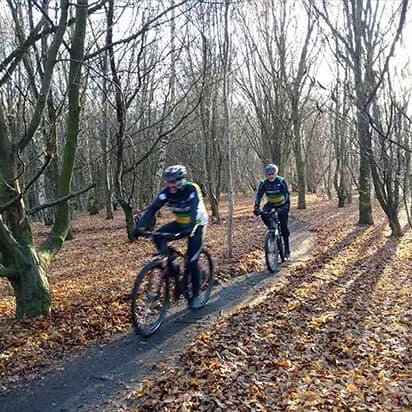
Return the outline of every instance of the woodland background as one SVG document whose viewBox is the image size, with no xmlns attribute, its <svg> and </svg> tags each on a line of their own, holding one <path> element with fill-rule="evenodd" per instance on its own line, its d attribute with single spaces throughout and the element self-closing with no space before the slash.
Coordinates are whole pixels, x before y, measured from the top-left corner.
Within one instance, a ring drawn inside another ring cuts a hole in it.
<svg viewBox="0 0 412 412">
<path fill-rule="evenodd" d="M 233 256 L 233 228 L 234 194 L 254 192 L 266 162 L 275 162 L 298 196 L 297 209 L 306 209 L 306 193 L 324 193 L 341 207 L 352 201 L 353 193 L 359 193 L 358 224 L 373 225 L 372 201 L 375 197 L 386 216 L 394 237 L 403 235 L 398 212 L 403 209 L 411 223 L 411 142 L 410 95 L 411 77 L 407 44 L 410 25 L 408 0 L 384 2 L 357 0 L 337 2 L 271 0 L 230 2 L 186 1 L 76 1 L 32 1 L 2 0 L 0 27 L 3 39 L 0 49 L 0 275 L 10 281 L 16 296 L 16 317 L 49 314 L 52 299 L 47 279 L 48 268 L 70 234 L 70 218 L 86 211 L 111 220 L 114 207 L 122 210 L 130 240 L 134 213 L 141 213 L 160 190 L 164 166 L 175 163 L 187 164 L 191 179 L 199 183 L 210 206 L 213 221 L 219 224 L 222 199 L 228 202 L 227 254 Z M 33 244 L 33 221 L 51 226 L 42 244 Z"/>
<path fill-rule="evenodd" d="M 202 407 L 216 410 L 339 408 L 409 410 L 412 404 L 410 380 L 412 169 L 410 39 L 412 35 L 409 1 L 338 0 L 249 0 L 245 1 L 163 0 L 0 0 L 0 335 L 0 391 L 37 378 L 38 374 L 86 345 L 108 340 L 118 333 L 130 330 L 128 297 L 133 278 L 150 253 L 149 247 L 130 243 L 134 214 L 141 214 L 161 188 L 164 166 L 181 162 L 188 167 L 190 178 L 201 186 L 211 218 L 207 243 L 217 265 L 217 284 L 264 268 L 262 254 L 263 228 L 251 215 L 253 197 L 266 163 L 275 161 L 293 192 L 291 217 L 315 238 L 315 248 L 305 261 L 294 263 L 257 306 L 246 306 L 223 318 L 182 352 L 179 368 L 170 364 L 159 379 L 148 379 L 125 394 L 125 409 L 191 410 Z"/>
</svg>

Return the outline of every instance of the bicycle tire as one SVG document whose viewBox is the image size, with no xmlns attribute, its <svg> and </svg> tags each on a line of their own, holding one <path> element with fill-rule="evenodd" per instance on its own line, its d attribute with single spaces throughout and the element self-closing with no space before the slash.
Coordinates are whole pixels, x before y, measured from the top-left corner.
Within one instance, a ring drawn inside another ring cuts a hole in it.
<svg viewBox="0 0 412 412">
<path fill-rule="evenodd" d="M 267 232 L 265 240 L 265 257 L 266 263 L 268 270 L 272 273 L 276 272 L 278 268 L 279 256 L 279 251 L 277 243 L 275 234 L 272 232 Z"/>
<path fill-rule="evenodd" d="M 145 266 L 136 277 L 131 295 L 131 317 L 135 332 L 142 337 L 147 337 L 153 335 L 161 326 L 165 319 L 170 302 L 170 293 L 169 280 L 167 276 L 162 276 L 156 291 L 156 287 L 153 289 L 156 293 L 149 298 L 150 304 L 159 300 L 160 307 L 158 303 L 159 314 L 152 323 L 146 324 L 139 320 L 138 315 L 142 315 L 141 311 L 145 304 L 145 293 L 139 293 L 145 285 L 144 283 L 146 279 L 149 287 L 153 287 L 153 279 L 148 279 L 150 273 L 156 270 L 163 271 L 162 267 L 159 263 L 154 261 Z M 162 303 L 160 292 L 164 287 L 164 297 Z M 143 292 L 147 292 L 144 289 Z M 162 275 L 159 274 L 158 277 Z"/>
<path fill-rule="evenodd" d="M 213 261 L 210 254 L 206 249 L 202 249 L 199 255 L 198 260 L 200 275 L 201 276 L 200 283 L 200 290 L 199 297 L 200 301 L 199 305 L 196 310 L 200 309 L 205 306 L 209 299 L 214 283 L 214 270 Z M 192 295 L 191 283 L 186 271 L 185 285 L 186 283 L 186 293 L 188 301 L 190 302 Z"/>
<path fill-rule="evenodd" d="M 283 240 L 281 236 L 278 236 L 277 239 L 277 244 L 279 255 L 279 257 L 282 264 L 285 260 L 285 252 L 284 247 Z"/>
</svg>

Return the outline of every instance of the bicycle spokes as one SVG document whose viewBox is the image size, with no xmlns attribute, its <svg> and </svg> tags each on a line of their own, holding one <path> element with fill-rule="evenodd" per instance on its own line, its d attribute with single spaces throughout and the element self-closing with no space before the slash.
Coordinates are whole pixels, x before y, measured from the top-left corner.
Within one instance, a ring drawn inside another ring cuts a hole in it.
<svg viewBox="0 0 412 412">
<path fill-rule="evenodd" d="M 266 236 L 265 243 L 265 253 L 266 263 L 269 270 L 272 273 L 276 271 L 278 266 L 278 251 L 276 239 L 277 239 L 276 234 L 271 231 L 269 231 Z"/>
<path fill-rule="evenodd" d="M 160 297 L 161 293 L 161 289 L 163 274 L 160 270 L 154 270 L 149 272 L 146 279 L 144 283 L 145 290 L 144 294 L 148 302 L 156 302 Z"/>
<path fill-rule="evenodd" d="M 135 326 L 144 334 L 150 334 L 153 330 L 155 331 L 162 320 L 163 314 L 167 308 L 168 296 L 168 291 L 163 270 L 159 267 L 153 267 L 145 273 L 142 273 L 140 278 L 136 281 L 132 296 L 132 315 Z M 147 330 L 148 332 L 143 332 Z"/>
<path fill-rule="evenodd" d="M 135 281 L 131 296 L 132 321 L 135 328 L 136 333 L 146 337 L 155 333 L 164 321 L 170 301 L 170 285 L 174 285 L 173 294 L 176 300 L 182 292 L 190 303 L 192 309 L 199 309 L 208 301 L 213 284 L 213 267 L 212 260 L 207 251 L 201 250 L 199 257 L 200 281 L 199 299 L 193 300 L 193 293 L 191 276 L 186 269 L 184 270 L 173 264 L 174 259 L 169 259 L 165 268 L 163 262 L 158 259 L 153 260 L 146 265 L 139 274 Z M 180 262 L 179 267 L 183 264 Z"/>
<path fill-rule="evenodd" d="M 199 290 L 200 306 L 203 306 L 208 301 L 213 285 L 213 270 L 212 261 L 210 256 L 204 249 L 200 254 L 198 259 L 199 275 L 200 276 L 199 283 Z"/>
</svg>

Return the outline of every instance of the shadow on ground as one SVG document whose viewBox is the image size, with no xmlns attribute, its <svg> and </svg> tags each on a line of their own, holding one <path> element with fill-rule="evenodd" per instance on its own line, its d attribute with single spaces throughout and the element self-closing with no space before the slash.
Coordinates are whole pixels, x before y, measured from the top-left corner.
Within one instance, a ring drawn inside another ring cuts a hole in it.
<svg viewBox="0 0 412 412">
<path fill-rule="evenodd" d="M 48 373 L 29 384 L 0 396 L 0 412 L 27 411 L 35 412 L 60 411 L 91 411 L 100 410 L 99 405 L 113 398 L 115 394 L 128 389 L 135 381 L 139 381 L 159 370 L 162 363 L 178 354 L 205 326 L 213 323 L 224 313 L 231 312 L 241 305 L 254 299 L 258 293 L 253 291 L 268 287 L 288 269 L 285 265 L 279 273 L 273 275 L 266 272 L 252 274 L 238 278 L 229 286 L 216 288 L 208 304 L 201 311 L 192 312 L 183 307 L 170 314 L 162 327 L 154 336 L 145 340 L 132 333 L 123 335 L 107 344 L 89 348 L 81 355 L 74 358 L 59 368 Z M 293 224 L 295 226 L 292 241 L 294 248 L 294 261 L 298 261 L 307 255 L 313 244 L 307 232 Z"/>
</svg>

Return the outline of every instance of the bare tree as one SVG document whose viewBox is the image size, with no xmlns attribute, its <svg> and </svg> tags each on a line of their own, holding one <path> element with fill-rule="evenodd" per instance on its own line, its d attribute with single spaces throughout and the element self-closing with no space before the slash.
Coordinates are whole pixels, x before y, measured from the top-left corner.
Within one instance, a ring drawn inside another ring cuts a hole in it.
<svg viewBox="0 0 412 412">
<path fill-rule="evenodd" d="M 19 155 L 30 143 L 42 119 L 59 48 L 62 43 L 67 24 L 68 10 L 68 1 L 62 0 L 60 4 L 60 18 L 57 30 L 49 49 L 41 84 L 29 125 L 24 134 L 18 139 L 11 135 L 4 113 L 4 107 L 0 107 L 0 170 L 1 174 L 0 189 L 0 257 L 0 276 L 8 278 L 13 286 L 16 298 L 16 317 L 26 316 L 32 317 L 50 312 L 51 296 L 46 275 L 48 266 L 63 244 L 69 225 L 69 213 L 67 199 L 59 204 L 54 225 L 48 239 L 36 250 L 34 246 L 32 232 L 23 197 L 28 188 L 39 176 L 47 165 L 40 169 L 25 187 L 20 187 L 21 168 Z M 79 101 L 80 73 L 83 59 L 84 41 L 88 9 L 86 0 L 78 0 L 76 11 L 76 23 L 72 42 L 69 81 L 69 109 L 67 135 L 64 157 L 58 185 L 58 194 L 62 199 L 67 198 L 70 193 L 79 122 Z"/>
<path fill-rule="evenodd" d="M 398 29 L 386 58 L 383 70 L 379 77 L 374 65 L 386 51 L 387 44 L 382 41 L 382 33 L 386 31 L 382 26 L 386 20 L 390 25 L 394 17 L 385 18 L 385 4 L 373 3 L 366 0 L 343 0 L 343 6 L 345 29 L 338 30 L 333 24 L 330 15 L 331 6 L 324 2 L 322 11 L 313 3 L 316 10 L 329 27 L 345 52 L 339 55 L 351 69 L 354 81 L 354 94 L 353 103 L 356 109 L 356 119 L 357 135 L 359 143 L 360 160 L 359 167 L 359 225 L 373 225 L 371 199 L 370 164 L 370 155 L 372 151 L 372 140 L 368 114 L 370 113 L 372 101 L 383 80 L 384 74 L 387 70 L 389 59 L 393 54 L 395 45 L 400 35 L 405 18 L 408 0 L 404 0 L 399 3 L 401 7 L 398 11 L 400 17 Z"/>
<path fill-rule="evenodd" d="M 231 46 L 230 37 L 230 0 L 225 0 L 224 11 L 224 32 L 223 55 L 223 93 L 224 115 L 224 140 L 227 144 L 228 162 L 227 166 L 228 170 L 228 209 L 227 230 L 228 252 L 229 257 L 232 257 L 233 251 L 232 231 L 234 202 L 234 192 L 232 164 L 232 134 L 230 129 L 231 125 L 230 118 L 230 98 L 229 81 L 228 77 L 230 64 L 230 50 Z"/>
<path fill-rule="evenodd" d="M 245 16 L 243 17 L 248 49 L 248 55 L 244 57 L 249 61 L 258 61 L 257 65 L 246 65 L 247 81 L 242 81 L 242 89 L 253 105 L 261 130 L 261 137 L 262 145 L 256 150 L 263 162 L 276 161 L 281 167 L 281 172 L 285 165 L 290 146 L 292 148 L 295 160 L 298 192 L 298 208 L 306 208 L 305 193 L 306 189 L 304 147 L 302 132 L 304 121 L 310 109 L 310 97 L 314 83 L 309 73 L 316 68 L 315 61 L 317 53 L 314 38 L 316 24 L 316 17 L 310 4 L 300 3 L 305 6 L 306 16 L 304 37 L 299 41 L 297 26 L 292 27 L 292 23 L 297 17 L 291 11 L 297 10 L 298 2 L 283 1 L 279 2 L 269 1 L 253 5 L 257 8 L 262 7 L 261 23 L 256 29 L 262 36 L 263 49 L 260 45 L 260 41 L 254 38 L 254 25 L 250 26 Z"/>
</svg>

